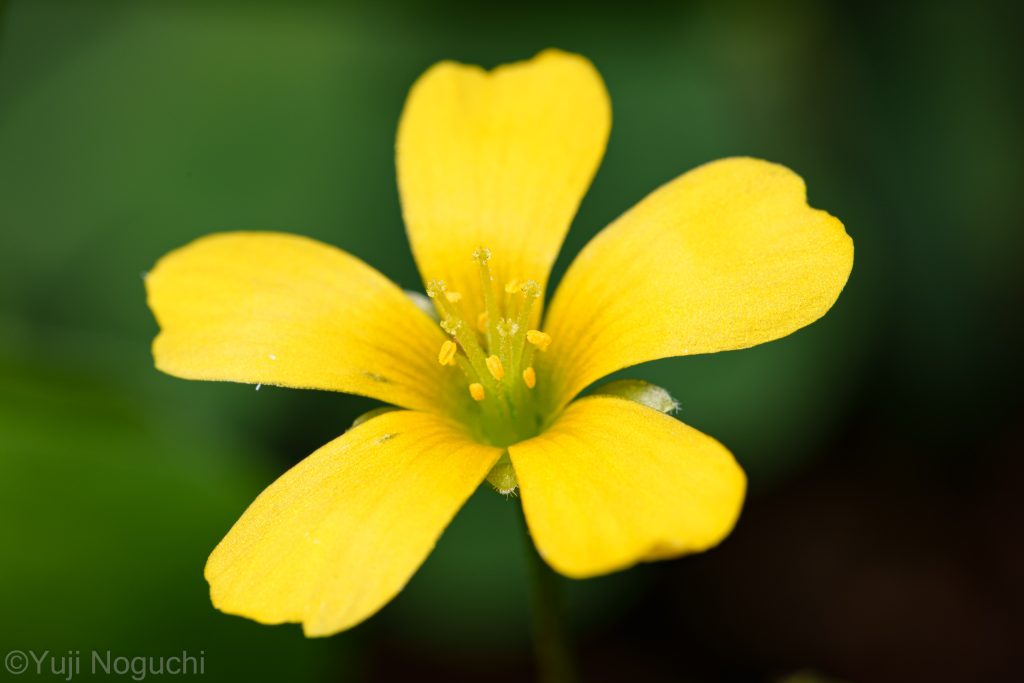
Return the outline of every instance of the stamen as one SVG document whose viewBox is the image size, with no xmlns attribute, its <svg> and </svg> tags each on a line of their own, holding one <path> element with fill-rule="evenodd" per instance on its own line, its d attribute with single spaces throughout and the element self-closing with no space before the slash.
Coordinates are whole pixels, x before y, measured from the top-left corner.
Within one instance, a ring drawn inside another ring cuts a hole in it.
<svg viewBox="0 0 1024 683">
<path fill-rule="evenodd" d="M 440 312 L 445 316 L 440 325 L 446 332 L 454 337 L 462 348 L 477 377 L 482 379 L 487 371 L 484 363 L 485 355 L 473 331 L 466 328 L 461 319 L 459 312 L 446 296 L 438 296 L 447 292 L 445 283 L 440 280 L 435 280 L 428 283 L 427 292 L 428 296 L 436 302 Z"/>
<path fill-rule="evenodd" d="M 485 397 L 485 393 L 483 385 L 479 383 L 473 383 L 469 385 L 469 390 L 470 394 L 475 401 L 483 401 Z"/>
<path fill-rule="evenodd" d="M 534 368 L 531 366 L 525 369 L 522 374 L 523 379 L 528 388 L 533 389 L 536 385 L 536 374 Z"/>
<path fill-rule="evenodd" d="M 510 295 L 518 293 L 522 288 L 522 283 L 517 279 L 513 279 L 507 283 L 504 288 L 505 292 Z"/>
<path fill-rule="evenodd" d="M 446 340 L 442 345 L 438 357 L 438 362 L 442 365 L 455 365 L 455 355 L 457 351 L 457 347 L 456 343 L 450 340 Z"/>
<path fill-rule="evenodd" d="M 488 369 L 491 374 L 496 380 L 501 381 L 505 374 L 505 372 L 500 358 L 496 355 L 492 355 L 487 358 L 485 362 Z"/>
<path fill-rule="evenodd" d="M 485 312 L 480 312 L 477 318 L 477 327 L 478 331 L 482 333 L 486 333 L 488 329 L 488 314 Z"/>
<path fill-rule="evenodd" d="M 552 340 L 551 336 L 538 330 L 529 330 L 526 335 L 527 341 L 538 348 L 541 351 L 546 351 Z"/>
<path fill-rule="evenodd" d="M 452 303 L 458 303 L 462 298 L 462 293 L 451 291 L 453 292 L 446 292 L 445 296 L 448 301 Z"/>
</svg>

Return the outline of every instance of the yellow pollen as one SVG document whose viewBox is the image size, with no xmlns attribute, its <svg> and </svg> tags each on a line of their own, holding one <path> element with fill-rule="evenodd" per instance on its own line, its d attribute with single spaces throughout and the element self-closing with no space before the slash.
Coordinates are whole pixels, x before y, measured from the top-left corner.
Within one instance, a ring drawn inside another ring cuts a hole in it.
<svg viewBox="0 0 1024 683">
<path fill-rule="evenodd" d="M 499 381 L 503 379 L 505 372 L 501 361 L 499 357 L 495 355 L 488 356 L 485 361 L 487 367 L 492 376 Z"/>
<path fill-rule="evenodd" d="M 534 369 L 532 366 L 527 368 L 522 372 L 523 379 L 528 388 L 533 389 L 536 384 L 536 374 Z"/>
<path fill-rule="evenodd" d="M 448 301 L 452 303 L 458 303 L 462 298 L 462 294 L 458 292 L 446 292 L 445 296 Z"/>
<path fill-rule="evenodd" d="M 551 336 L 543 332 L 536 330 L 529 330 L 526 335 L 527 341 L 537 347 L 541 351 L 546 351 L 552 340 Z"/>
<path fill-rule="evenodd" d="M 507 294 L 514 294 L 518 292 L 522 289 L 522 283 L 517 279 L 513 279 L 505 285 L 504 289 Z"/>
<path fill-rule="evenodd" d="M 469 385 L 469 391 L 472 397 L 476 401 L 483 401 L 485 396 L 484 388 L 482 384 L 478 383 L 473 383 Z"/>
<path fill-rule="evenodd" d="M 488 322 L 488 316 L 487 312 L 481 312 L 477 318 L 477 330 L 483 333 L 487 332 Z"/>
<path fill-rule="evenodd" d="M 455 365 L 455 356 L 457 351 L 457 347 L 456 343 L 450 340 L 446 340 L 441 346 L 438 357 L 438 362 L 442 365 Z"/>
</svg>

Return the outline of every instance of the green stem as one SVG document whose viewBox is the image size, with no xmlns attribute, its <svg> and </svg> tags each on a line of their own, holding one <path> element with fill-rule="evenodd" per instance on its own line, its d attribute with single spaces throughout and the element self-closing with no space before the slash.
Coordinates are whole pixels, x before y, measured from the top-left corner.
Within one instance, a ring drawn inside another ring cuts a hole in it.
<svg viewBox="0 0 1024 683">
<path fill-rule="evenodd" d="M 563 579 L 552 570 L 537 553 L 525 521 L 525 517 L 521 517 L 525 552 L 527 557 L 531 594 L 534 650 L 541 683 L 572 683 L 577 680 L 566 626 L 563 587 Z"/>
</svg>

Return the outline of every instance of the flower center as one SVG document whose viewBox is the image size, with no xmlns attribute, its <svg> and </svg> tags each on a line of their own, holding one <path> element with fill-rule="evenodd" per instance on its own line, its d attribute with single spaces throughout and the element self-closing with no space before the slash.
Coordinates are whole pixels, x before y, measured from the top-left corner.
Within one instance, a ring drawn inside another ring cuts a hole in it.
<svg viewBox="0 0 1024 683">
<path fill-rule="evenodd" d="M 492 443 L 504 446 L 537 434 L 538 418 L 532 395 L 537 383 L 537 375 L 532 363 L 536 351 L 546 351 L 552 337 L 539 330 L 530 328 L 531 314 L 542 293 L 540 285 L 534 280 L 513 280 L 497 284 L 490 268 L 491 251 L 482 246 L 472 253 L 477 266 L 483 297 L 483 309 L 475 315 L 462 293 L 450 290 L 444 281 L 435 280 L 428 283 L 427 294 L 435 303 L 441 318 L 440 326 L 451 337 L 443 343 L 437 356 L 441 365 L 457 367 L 465 377 L 468 392 L 479 411 L 479 425 L 483 437 Z"/>
</svg>

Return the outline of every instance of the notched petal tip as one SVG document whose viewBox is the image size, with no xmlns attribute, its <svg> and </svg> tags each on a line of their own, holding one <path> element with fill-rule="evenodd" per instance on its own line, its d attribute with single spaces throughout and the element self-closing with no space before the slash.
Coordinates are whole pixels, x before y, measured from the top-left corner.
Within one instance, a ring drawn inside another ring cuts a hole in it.
<svg viewBox="0 0 1024 683">
<path fill-rule="evenodd" d="M 396 164 L 403 215 L 416 260 L 425 281 L 443 276 L 470 301 L 483 301 L 475 264 L 464 257 L 485 243 L 500 262 L 502 283 L 511 277 L 528 277 L 544 284 L 576 209 L 603 156 L 611 121 L 609 96 L 599 73 L 585 57 L 557 50 L 545 50 L 530 59 L 497 66 L 492 71 L 450 61 L 436 63 L 413 85 L 402 111 L 396 143 Z"/>
<path fill-rule="evenodd" d="M 542 66 L 549 67 L 559 65 L 575 67 L 583 67 L 593 72 L 593 75 L 600 79 L 600 75 L 591 60 L 581 54 L 554 47 L 548 47 L 539 51 L 531 57 L 510 62 L 501 63 L 489 69 L 479 65 L 460 61 L 453 59 L 444 59 L 434 63 L 423 72 L 417 80 L 417 83 L 432 78 L 443 77 L 449 75 L 463 75 L 489 77 L 501 74 L 506 71 L 520 69 L 533 66 Z"/>
<path fill-rule="evenodd" d="M 560 343 L 541 361 L 552 376 L 552 405 L 561 406 L 589 384 L 621 368 L 661 358 L 747 348 L 785 336 L 821 318 L 834 304 L 849 279 L 853 262 L 853 244 L 840 219 L 809 205 L 804 179 L 782 165 L 746 156 L 711 161 L 659 187 L 592 240 L 574 261 L 557 289 L 546 320 L 546 328 Z M 616 272 L 617 287 L 606 287 L 607 272 Z M 571 351 L 584 343 L 591 349 L 585 356 Z"/>
</svg>

